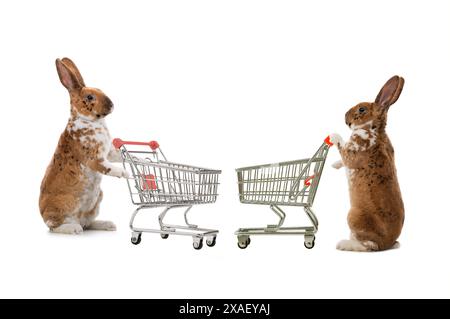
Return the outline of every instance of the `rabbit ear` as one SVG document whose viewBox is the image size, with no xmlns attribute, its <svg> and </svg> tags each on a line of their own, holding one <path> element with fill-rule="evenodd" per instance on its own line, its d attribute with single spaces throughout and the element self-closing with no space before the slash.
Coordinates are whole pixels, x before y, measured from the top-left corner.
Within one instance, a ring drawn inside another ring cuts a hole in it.
<svg viewBox="0 0 450 319">
<path fill-rule="evenodd" d="M 85 86 L 85 84 L 82 76 L 79 70 L 75 64 L 72 60 L 66 57 L 65 56 L 62 60 L 62 61 L 66 66 L 70 68 L 77 78 L 79 82 L 82 86 Z"/>
<path fill-rule="evenodd" d="M 376 98 L 375 103 L 386 109 L 391 105 L 395 103 L 401 94 L 404 83 L 404 79 L 396 75 L 389 79 L 380 91 Z"/>
<path fill-rule="evenodd" d="M 74 90 L 78 90 L 82 88 L 83 86 L 79 81 L 77 77 L 73 71 L 63 62 L 59 59 L 56 59 L 56 66 L 57 70 L 60 80 L 63 85 L 69 92 Z"/>
</svg>

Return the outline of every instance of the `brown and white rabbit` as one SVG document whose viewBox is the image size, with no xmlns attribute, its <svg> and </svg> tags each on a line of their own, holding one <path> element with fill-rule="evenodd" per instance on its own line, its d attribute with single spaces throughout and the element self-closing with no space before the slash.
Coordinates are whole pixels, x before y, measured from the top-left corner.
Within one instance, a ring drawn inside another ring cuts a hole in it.
<svg viewBox="0 0 450 319">
<path fill-rule="evenodd" d="M 396 241 L 400 234 L 404 223 L 404 208 L 396 172 L 393 147 L 385 131 L 389 107 L 396 102 L 402 91 L 405 80 L 397 75 L 388 80 L 372 103 L 367 102 L 361 103 L 351 108 L 345 115 L 346 124 L 353 130 L 349 141 L 345 143 L 338 134 L 333 134 L 330 139 L 338 148 L 343 160 L 332 164 L 337 169 L 345 165 L 349 185 L 351 206 L 348 216 L 348 222 L 351 232 L 350 240 L 341 240 L 337 245 L 337 249 L 351 251 L 375 251 L 384 250 L 399 246 Z"/>
<path fill-rule="evenodd" d="M 116 230 L 114 223 L 107 221 L 94 220 L 99 212 L 99 206 L 103 196 L 100 186 L 102 174 L 119 177 L 128 177 L 127 172 L 123 169 L 112 165 L 110 161 L 121 162 L 119 153 L 112 147 L 111 138 L 105 123 L 105 117 L 113 111 L 113 103 L 101 90 L 85 86 L 83 79 L 78 69 L 69 58 L 56 59 L 56 67 L 61 83 L 69 91 L 71 105 L 69 121 L 59 140 L 56 150 L 42 181 L 39 203 L 40 212 L 44 221 L 51 231 L 58 233 L 73 234 L 83 233 L 83 229 Z"/>
</svg>

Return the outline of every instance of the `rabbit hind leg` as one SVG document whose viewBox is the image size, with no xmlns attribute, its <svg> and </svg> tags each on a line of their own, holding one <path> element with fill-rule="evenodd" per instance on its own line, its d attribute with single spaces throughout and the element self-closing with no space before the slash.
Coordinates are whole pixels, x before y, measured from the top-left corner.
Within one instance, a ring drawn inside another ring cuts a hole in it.
<svg viewBox="0 0 450 319">
<path fill-rule="evenodd" d="M 60 226 L 53 228 L 50 229 L 50 231 L 54 233 L 67 234 L 81 234 L 83 231 L 83 229 L 80 224 L 74 223 L 64 223 L 66 224 L 61 224 Z"/>
<path fill-rule="evenodd" d="M 53 197 L 46 196 L 42 197 L 41 202 L 42 206 L 41 214 L 44 221 L 47 226 L 51 232 L 55 233 L 70 234 L 79 234 L 83 232 L 83 230 L 81 226 L 77 220 L 71 217 L 72 213 L 76 208 L 74 197 L 71 195 L 59 195 L 57 196 L 51 196 Z"/>
<path fill-rule="evenodd" d="M 102 200 L 103 196 L 103 194 L 101 190 L 100 192 L 97 201 L 93 209 L 83 214 L 82 215 L 85 220 L 85 224 L 86 224 L 85 228 L 90 230 L 94 230 L 115 231 L 116 227 L 114 223 L 110 221 L 95 220 L 99 213 L 100 204 Z"/>
<path fill-rule="evenodd" d="M 378 241 L 379 237 L 374 230 L 377 225 L 376 220 L 362 210 L 352 207 L 349 213 L 348 218 L 348 223 L 350 227 L 351 231 L 351 235 L 349 240 L 342 240 L 338 243 L 336 247 L 338 250 L 351 251 L 358 251 L 362 252 L 371 251 L 378 251 L 379 249 Z"/>
</svg>

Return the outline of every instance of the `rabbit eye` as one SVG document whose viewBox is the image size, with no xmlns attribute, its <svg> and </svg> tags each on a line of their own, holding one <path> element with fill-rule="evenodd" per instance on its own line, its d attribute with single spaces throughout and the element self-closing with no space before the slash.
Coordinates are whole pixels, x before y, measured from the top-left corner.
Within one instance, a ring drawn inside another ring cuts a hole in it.
<svg viewBox="0 0 450 319">
<path fill-rule="evenodd" d="M 94 100 L 94 96 L 90 94 L 86 96 L 86 97 L 88 101 L 93 101 Z"/>
<path fill-rule="evenodd" d="M 367 108 L 361 107 L 359 109 L 359 113 L 365 113 L 366 109 Z"/>
</svg>

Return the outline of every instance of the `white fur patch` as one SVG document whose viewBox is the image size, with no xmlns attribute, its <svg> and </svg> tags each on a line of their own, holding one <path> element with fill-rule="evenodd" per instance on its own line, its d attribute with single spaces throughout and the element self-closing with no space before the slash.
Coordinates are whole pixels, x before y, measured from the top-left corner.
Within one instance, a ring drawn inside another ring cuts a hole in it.
<svg viewBox="0 0 450 319">
<path fill-rule="evenodd" d="M 357 128 L 359 129 L 354 129 L 352 133 L 353 136 L 357 136 L 361 137 L 364 141 L 365 140 L 369 138 L 369 134 L 366 129 Z"/>
<path fill-rule="evenodd" d="M 88 227 L 88 229 L 95 230 L 116 231 L 116 226 L 113 222 L 109 221 L 94 220 L 96 221 L 92 221 L 92 222 Z"/>
<path fill-rule="evenodd" d="M 84 115 L 80 113 L 74 108 L 72 109 L 74 113 L 75 113 L 77 118 L 88 121 L 94 121 L 95 119 L 95 117 L 87 115 Z"/>
<path fill-rule="evenodd" d="M 76 132 L 80 130 L 90 130 L 95 133 L 91 135 L 85 135 L 80 137 L 80 142 L 85 146 L 89 147 L 93 141 L 101 146 L 99 148 L 98 159 L 106 159 L 110 151 L 112 146 L 111 142 L 111 138 L 104 119 L 94 120 L 88 120 L 84 118 L 78 117 L 74 119 L 70 119 L 68 131 L 71 132 Z"/>
<path fill-rule="evenodd" d="M 355 141 L 351 140 L 347 142 L 345 146 L 346 149 L 354 151 L 358 151 L 359 149 L 359 143 L 358 145 Z"/>
<path fill-rule="evenodd" d="M 364 151 L 369 148 L 375 145 L 376 143 L 377 134 L 376 130 L 372 128 L 373 121 L 372 120 L 359 125 L 351 124 L 352 133 L 350 139 L 347 143 L 345 147 L 350 150 L 357 151 Z M 369 147 L 364 147 L 360 145 L 356 142 L 356 137 L 360 137 L 363 140 L 369 140 Z"/>
<path fill-rule="evenodd" d="M 368 125 L 373 123 L 373 122 L 371 119 L 370 121 L 363 123 L 359 125 L 353 124 L 352 123 L 350 127 L 352 130 L 359 129 L 360 129 Z"/>
<path fill-rule="evenodd" d="M 77 117 L 75 119 L 71 118 L 69 121 L 70 124 L 72 124 L 70 130 L 69 128 L 69 132 L 85 129 L 106 128 L 105 122 L 103 118 L 101 119 L 96 120 L 82 116 L 81 114 L 77 113 Z"/>
<path fill-rule="evenodd" d="M 342 240 L 336 245 L 336 249 L 344 251 L 359 251 L 361 252 L 368 251 L 368 247 L 367 249 L 363 244 L 356 240 Z"/>
<path fill-rule="evenodd" d="M 377 251 L 379 250 L 378 246 L 379 245 L 372 241 L 364 241 L 362 242 L 358 241 L 352 233 L 350 236 L 351 240 L 342 240 L 338 243 L 336 247 L 338 250 L 349 251 L 358 251 L 362 252 L 369 251 Z"/>
<path fill-rule="evenodd" d="M 58 227 L 51 229 L 51 231 L 55 233 L 70 234 L 81 234 L 83 231 L 83 229 L 81 225 L 76 223 L 66 223 L 68 224 L 63 224 Z"/>
</svg>

